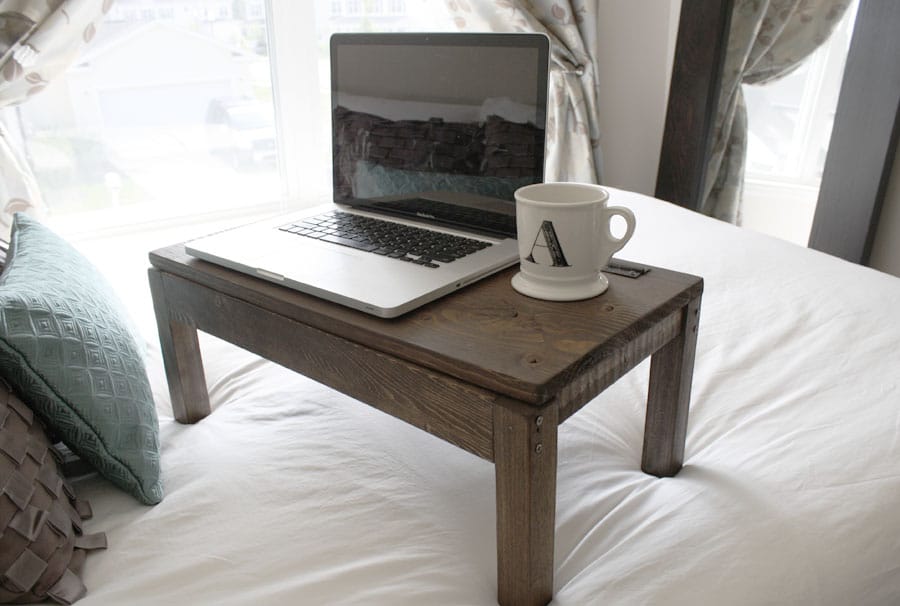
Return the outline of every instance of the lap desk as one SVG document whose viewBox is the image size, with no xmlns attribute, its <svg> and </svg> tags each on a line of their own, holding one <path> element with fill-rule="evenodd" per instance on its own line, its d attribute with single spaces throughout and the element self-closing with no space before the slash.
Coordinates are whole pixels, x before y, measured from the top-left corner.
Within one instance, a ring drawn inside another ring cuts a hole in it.
<svg viewBox="0 0 900 606">
<path fill-rule="evenodd" d="M 561 303 L 531 299 L 514 291 L 509 283 L 517 268 L 509 269 L 401 317 L 386 321 L 190 257 L 181 244 L 151 252 L 149 277 L 173 409 L 178 422 L 195 423 L 211 412 L 197 334 L 198 329 L 258 354 L 405 421 L 494 464 L 496 483 L 498 601 L 505 605 L 547 604 L 552 598 L 558 426 L 646 357 L 651 356 L 642 468 L 648 474 L 671 477 L 681 469 L 703 281 L 698 277 L 657 268 L 637 278 L 609 274 L 609 290 L 591 300 Z"/>
</svg>

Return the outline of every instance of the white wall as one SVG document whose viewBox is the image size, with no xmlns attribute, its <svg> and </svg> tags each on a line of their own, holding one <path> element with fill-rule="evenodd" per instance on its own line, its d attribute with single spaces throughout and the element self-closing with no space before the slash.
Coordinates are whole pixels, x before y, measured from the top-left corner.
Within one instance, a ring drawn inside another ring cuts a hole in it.
<svg viewBox="0 0 900 606">
<path fill-rule="evenodd" d="M 635 191 L 650 195 L 654 193 L 660 147 L 663 133 L 670 74 L 681 0 L 599 0 L 597 66 L 599 86 L 599 111 L 600 143 L 603 155 L 603 183 L 612 187 Z"/>
</svg>

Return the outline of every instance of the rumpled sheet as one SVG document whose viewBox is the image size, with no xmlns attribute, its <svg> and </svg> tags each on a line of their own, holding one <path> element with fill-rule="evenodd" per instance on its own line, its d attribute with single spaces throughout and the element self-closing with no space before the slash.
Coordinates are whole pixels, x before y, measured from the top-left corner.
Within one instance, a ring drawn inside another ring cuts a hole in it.
<svg viewBox="0 0 900 606">
<path fill-rule="evenodd" d="M 657 479 L 639 471 L 649 362 L 644 362 L 568 420 L 559 432 L 554 605 L 751 605 L 768 604 L 882 605 L 900 602 L 900 279 L 688 212 L 641 195 L 611 189 L 611 203 L 630 207 L 637 215 L 637 230 L 620 257 L 702 276 L 705 284 L 683 470 L 674 478 Z M 86 531 L 107 533 L 110 548 L 87 557 L 84 577 L 89 592 L 80 605 L 267 605 L 271 604 L 480 605 L 496 604 L 494 466 L 396 419 L 212 337 L 200 335 L 214 413 L 194 426 L 173 422 L 146 289 L 125 288 L 148 339 L 150 372 L 160 413 L 165 500 L 147 508 L 96 476 L 77 481 L 76 489 L 95 509 Z M 130 268 L 127 280 L 145 281 L 146 255 L 142 265 Z"/>
</svg>

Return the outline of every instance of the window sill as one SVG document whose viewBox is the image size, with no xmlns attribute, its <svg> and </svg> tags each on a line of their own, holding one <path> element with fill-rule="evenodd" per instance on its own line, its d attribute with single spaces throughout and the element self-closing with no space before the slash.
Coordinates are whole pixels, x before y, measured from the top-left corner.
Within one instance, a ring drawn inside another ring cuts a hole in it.
<svg viewBox="0 0 900 606">
<path fill-rule="evenodd" d="M 805 247 L 808 243 L 818 195 L 818 185 L 805 185 L 767 180 L 756 179 L 748 177 L 745 181 L 742 200 L 743 208 L 742 226 L 792 242 Z"/>
</svg>

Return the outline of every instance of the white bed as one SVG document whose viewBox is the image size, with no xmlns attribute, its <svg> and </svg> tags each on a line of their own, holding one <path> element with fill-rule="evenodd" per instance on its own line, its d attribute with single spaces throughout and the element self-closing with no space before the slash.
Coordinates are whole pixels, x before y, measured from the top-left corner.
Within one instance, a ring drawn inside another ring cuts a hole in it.
<svg viewBox="0 0 900 606">
<path fill-rule="evenodd" d="M 645 361 L 559 428 L 554 604 L 835 604 L 876 605 L 900 603 L 900 322 L 900 279 L 704 217 L 644 196 L 612 189 L 612 203 L 630 207 L 637 215 L 637 230 L 621 257 L 703 276 L 705 285 L 683 470 L 675 478 L 657 479 L 639 471 L 649 363 Z M 496 604 L 494 473 L 492 465 L 365 405 L 211 337 L 201 339 L 213 413 L 196 425 L 180 425 L 172 417 L 147 291 L 145 254 L 124 276 L 111 274 L 148 339 L 149 369 L 160 416 L 165 500 L 153 507 L 144 506 L 96 476 L 76 481 L 76 489 L 95 509 L 85 532 L 106 532 L 110 548 L 89 554 L 83 574 L 89 592 L 79 605 L 244 604 L 482 605 Z"/>
</svg>

